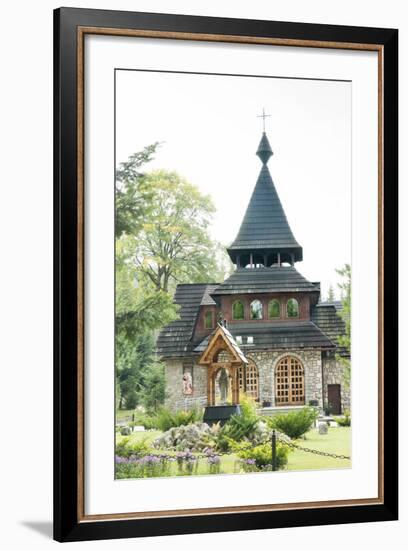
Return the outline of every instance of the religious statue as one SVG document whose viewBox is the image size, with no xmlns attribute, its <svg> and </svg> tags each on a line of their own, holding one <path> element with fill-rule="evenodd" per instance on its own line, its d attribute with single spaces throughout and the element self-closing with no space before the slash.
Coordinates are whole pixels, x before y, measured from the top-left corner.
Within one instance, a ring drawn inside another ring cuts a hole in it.
<svg viewBox="0 0 408 550">
<path fill-rule="evenodd" d="M 184 395 L 190 395 L 193 393 L 193 389 L 192 378 L 191 373 L 187 371 L 183 374 L 182 383 L 182 390 Z"/>
<path fill-rule="evenodd" d="M 228 373 L 226 369 L 221 369 L 221 370 L 218 382 L 220 391 L 220 399 L 222 404 L 226 404 L 228 395 L 229 379 Z"/>
</svg>

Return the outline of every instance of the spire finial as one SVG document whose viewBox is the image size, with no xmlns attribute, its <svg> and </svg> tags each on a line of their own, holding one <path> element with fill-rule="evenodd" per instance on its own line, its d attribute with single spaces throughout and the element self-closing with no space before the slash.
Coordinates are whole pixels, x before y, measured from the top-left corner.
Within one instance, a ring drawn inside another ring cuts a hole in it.
<svg viewBox="0 0 408 550">
<path fill-rule="evenodd" d="M 265 120 L 266 118 L 272 116 L 268 114 L 265 114 L 265 109 L 264 107 L 261 115 L 257 115 L 257 118 L 262 118 L 263 120 L 263 131 L 265 134 Z"/>
</svg>

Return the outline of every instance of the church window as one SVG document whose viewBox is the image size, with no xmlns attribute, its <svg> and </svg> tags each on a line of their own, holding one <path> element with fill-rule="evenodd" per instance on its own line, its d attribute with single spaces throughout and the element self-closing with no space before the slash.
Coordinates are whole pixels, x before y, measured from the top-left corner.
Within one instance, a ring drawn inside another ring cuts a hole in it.
<svg viewBox="0 0 408 550">
<path fill-rule="evenodd" d="M 290 356 L 286 356 L 280 360 L 275 369 L 275 406 L 300 405 L 305 405 L 304 382 L 304 369 L 301 363 L 296 357 Z"/>
<path fill-rule="evenodd" d="M 268 310 L 268 314 L 269 318 L 279 318 L 280 316 L 280 304 L 278 300 L 274 299 L 269 302 Z"/>
<path fill-rule="evenodd" d="M 240 301 L 235 301 L 232 308 L 233 318 L 235 320 L 243 320 L 244 318 L 244 306 L 242 302 Z"/>
<path fill-rule="evenodd" d="M 299 317 L 299 305 L 297 300 L 293 298 L 292 298 L 287 301 L 287 317 L 292 317 L 290 318 Z"/>
<path fill-rule="evenodd" d="M 255 300 L 251 302 L 250 309 L 250 318 L 254 320 L 261 319 L 263 318 L 263 309 L 262 302 L 258 300 Z"/>
<path fill-rule="evenodd" d="M 205 313 L 204 322 L 205 329 L 210 329 L 214 328 L 214 318 L 213 313 L 212 311 L 208 311 Z"/>
<path fill-rule="evenodd" d="M 240 366 L 238 370 L 239 385 L 239 389 L 241 392 L 245 392 L 244 381 L 244 373 L 246 373 L 246 395 L 251 397 L 256 400 L 259 400 L 259 376 L 257 366 L 251 362 L 245 366 Z"/>
</svg>

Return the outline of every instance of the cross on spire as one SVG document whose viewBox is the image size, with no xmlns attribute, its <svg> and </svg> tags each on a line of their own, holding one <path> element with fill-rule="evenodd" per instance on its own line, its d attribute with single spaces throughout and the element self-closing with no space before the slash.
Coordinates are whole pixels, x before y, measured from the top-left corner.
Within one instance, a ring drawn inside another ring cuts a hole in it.
<svg viewBox="0 0 408 550">
<path fill-rule="evenodd" d="M 263 107 L 263 111 L 261 115 L 257 115 L 257 118 L 262 118 L 263 120 L 263 132 L 265 132 L 265 120 L 266 118 L 272 116 L 268 114 L 265 114 L 265 110 Z"/>
</svg>

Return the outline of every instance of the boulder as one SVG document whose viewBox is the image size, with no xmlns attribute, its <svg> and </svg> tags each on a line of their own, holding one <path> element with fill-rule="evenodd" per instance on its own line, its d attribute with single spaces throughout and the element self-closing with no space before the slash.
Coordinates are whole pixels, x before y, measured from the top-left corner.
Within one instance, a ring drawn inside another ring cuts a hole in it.
<svg viewBox="0 0 408 550">
<path fill-rule="evenodd" d="M 318 433 L 321 435 L 326 435 L 328 432 L 328 426 L 326 422 L 320 422 L 318 425 Z"/>
</svg>

